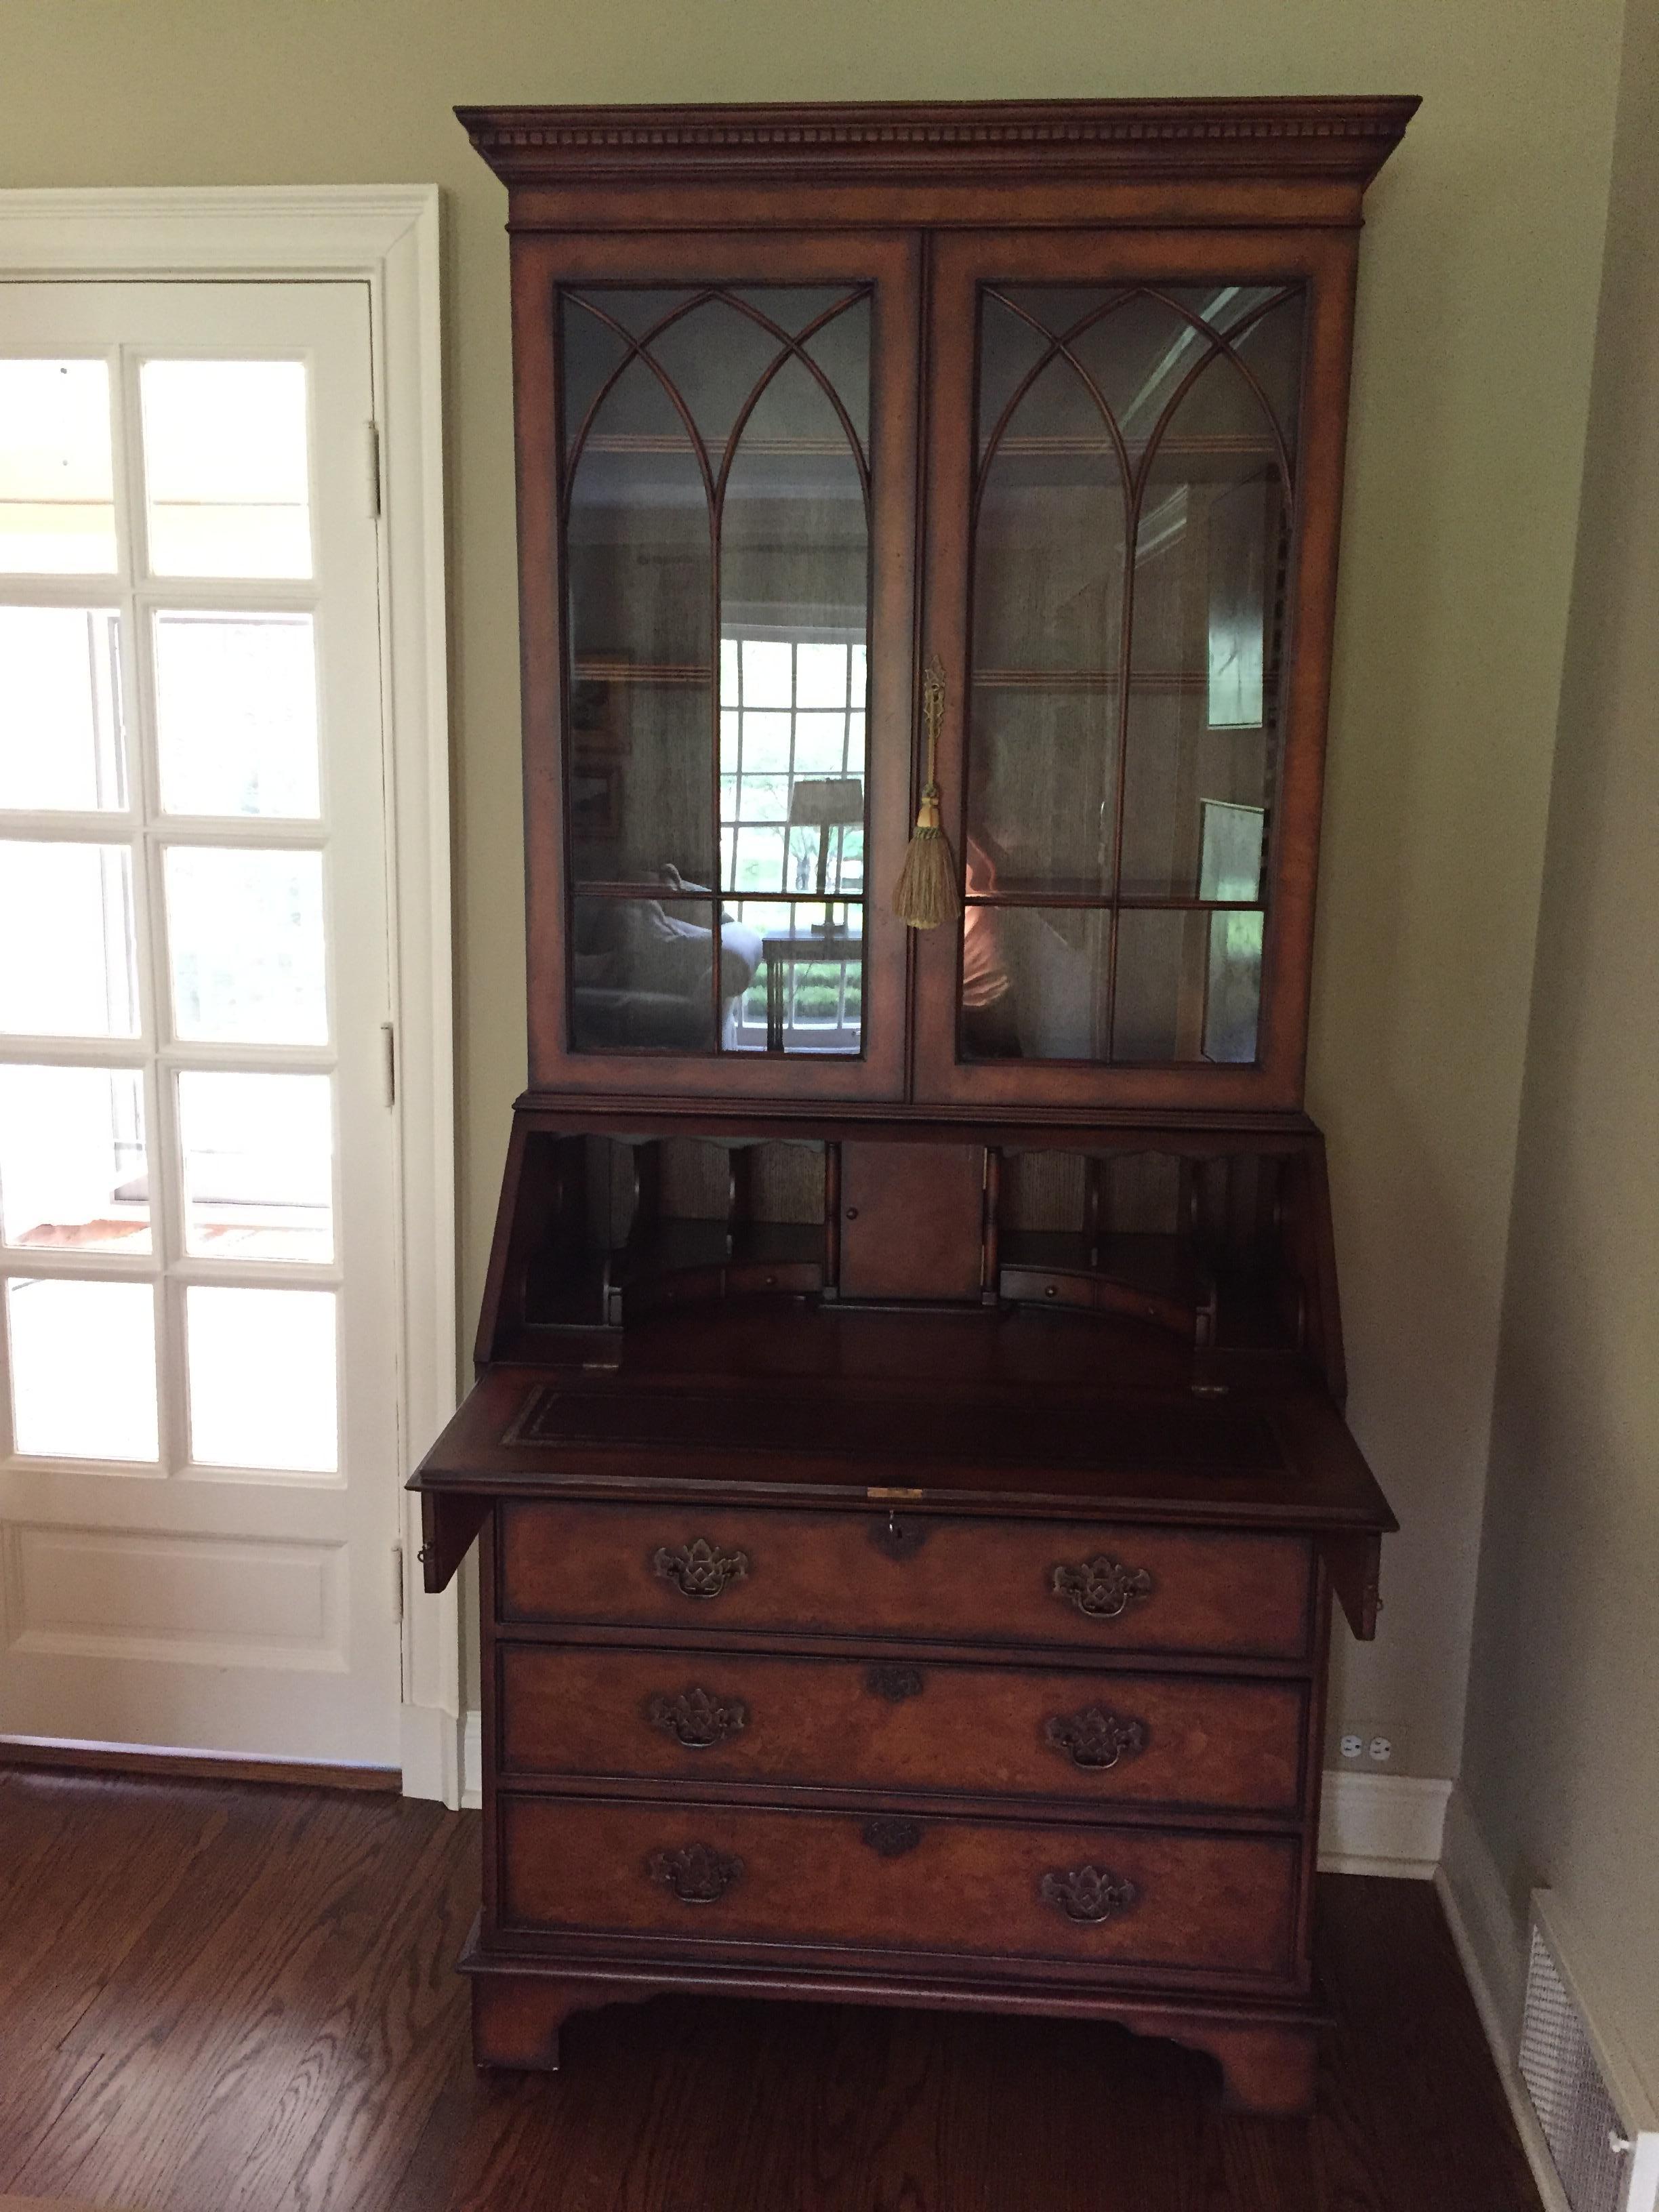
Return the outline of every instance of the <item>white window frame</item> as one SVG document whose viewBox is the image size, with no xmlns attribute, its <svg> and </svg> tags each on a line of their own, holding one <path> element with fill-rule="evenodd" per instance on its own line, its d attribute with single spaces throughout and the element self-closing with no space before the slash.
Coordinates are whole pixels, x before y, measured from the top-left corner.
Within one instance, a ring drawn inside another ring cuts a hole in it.
<svg viewBox="0 0 1659 2212">
<path fill-rule="evenodd" d="M 0 276 L 41 281 L 362 280 L 368 288 L 379 453 L 383 753 L 387 788 L 388 876 L 394 925 L 391 956 L 397 1075 L 394 1130 L 401 1330 L 397 1392 L 400 1466 L 406 1474 L 459 1403 L 451 880 L 440 287 L 440 201 L 436 185 L 0 191 Z M 404 1492 L 399 1499 L 404 1601 L 401 1759 L 404 1794 L 459 1806 L 463 1784 L 460 1619 L 456 1584 L 436 1599 L 421 1594 L 419 1502 Z"/>
</svg>

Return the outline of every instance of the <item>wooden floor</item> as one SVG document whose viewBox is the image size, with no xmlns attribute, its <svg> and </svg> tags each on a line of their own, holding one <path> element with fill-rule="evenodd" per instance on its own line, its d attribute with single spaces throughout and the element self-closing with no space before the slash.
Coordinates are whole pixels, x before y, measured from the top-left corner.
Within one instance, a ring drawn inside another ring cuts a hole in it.
<svg viewBox="0 0 1659 2212">
<path fill-rule="evenodd" d="M 1224 2120 L 1214 2111 L 1206 2061 L 1089 2026 L 679 1999 L 611 2010 L 573 2023 L 561 2077 L 477 2077 L 469 2063 L 465 1990 L 452 1970 L 477 1902 L 477 1819 L 390 1797 L 0 1770 L 0 2191 L 144 2212 L 1538 2212 L 1534 2195 L 1433 1893 L 1428 1885 L 1331 1877 L 1322 1884 L 1322 1972 L 1336 2012 L 1314 2123 Z"/>
</svg>

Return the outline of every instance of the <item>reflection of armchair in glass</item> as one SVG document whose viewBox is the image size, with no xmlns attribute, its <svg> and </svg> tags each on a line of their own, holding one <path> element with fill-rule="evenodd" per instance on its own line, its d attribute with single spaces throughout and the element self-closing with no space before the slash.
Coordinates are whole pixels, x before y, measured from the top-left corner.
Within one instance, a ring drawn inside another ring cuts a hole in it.
<svg viewBox="0 0 1659 2212">
<path fill-rule="evenodd" d="M 714 1033 L 712 898 L 708 886 L 686 881 L 671 863 L 658 871 L 665 899 L 586 899 L 579 902 L 576 942 L 573 949 L 573 1031 L 578 1046 L 652 1047 L 707 1052 Z M 720 1026 L 725 1028 L 732 1007 L 757 970 L 761 956 L 760 934 L 720 908 Z"/>
</svg>

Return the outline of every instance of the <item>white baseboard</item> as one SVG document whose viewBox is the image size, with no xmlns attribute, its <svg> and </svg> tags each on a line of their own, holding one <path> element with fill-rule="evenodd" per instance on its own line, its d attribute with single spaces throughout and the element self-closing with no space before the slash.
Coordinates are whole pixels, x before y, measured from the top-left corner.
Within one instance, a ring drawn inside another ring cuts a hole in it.
<svg viewBox="0 0 1659 2212">
<path fill-rule="evenodd" d="M 400 1762 L 404 1796 L 435 1801 L 454 1810 L 464 1802 L 464 1717 L 476 1724 L 477 1715 L 463 1717 L 431 1706 L 404 1705 L 400 1712 Z"/>
<path fill-rule="evenodd" d="M 1545 2212 L 1571 2212 L 1539 2122 L 1520 2075 L 1516 2057 L 1526 1976 L 1527 1935 L 1510 1905 L 1500 1875 L 1461 1792 L 1452 1797 L 1446 1826 L 1445 1856 L 1436 1879 L 1437 1893 Z"/>
<path fill-rule="evenodd" d="M 1336 1770 L 1325 1771 L 1318 1855 L 1320 1871 L 1423 1880 L 1433 1879 L 1440 1862 L 1446 1808 L 1453 1784 L 1448 1780 Z"/>
<path fill-rule="evenodd" d="M 461 1786 L 459 1802 L 461 1809 L 480 1809 L 482 1805 L 482 1716 L 479 1709 L 471 1709 L 464 1716 L 461 1760 Z"/>
</svg>

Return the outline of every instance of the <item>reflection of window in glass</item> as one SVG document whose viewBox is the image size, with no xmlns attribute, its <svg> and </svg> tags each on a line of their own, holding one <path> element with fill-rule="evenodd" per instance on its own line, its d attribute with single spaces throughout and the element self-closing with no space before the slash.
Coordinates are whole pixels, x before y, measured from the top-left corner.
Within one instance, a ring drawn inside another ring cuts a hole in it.
<svg viewBox="0 0 1659 2212">
<path fill-rule="evenodd" d="M 865 845 L 866 648 L 860 640 L 727 635 L 721 646 L 721 878 L 734 919 L 762 934 L 763 966 L 738 1006 L 732 1044 L 739 1049 L 856 1050 L 860 1041 Z"/>
<path fill-rule="evenodd" d="M 1266 605 L 1266 558 L 1270 527 L 1266 483 L 1247 482 L 1217 495 L 1209 505 L 1208 726 L 1259 728 L 1263 723 Z"/>
<path fill-rule="evenodd" d="M 1203 1006 L 1202 1051 L 1206 1060 L 1246 1064 L 1256 1059 L 1264 915 L 1259 906 L 1254 911 L 1212 913 L 1210 917 Z M 1261 896 L 1266 815 L 1264 808 L 1206 799 L 1202 805 L 1202 854 L 1199 896 L 1217 902 L 1254 902 Z"/>
</svg>

